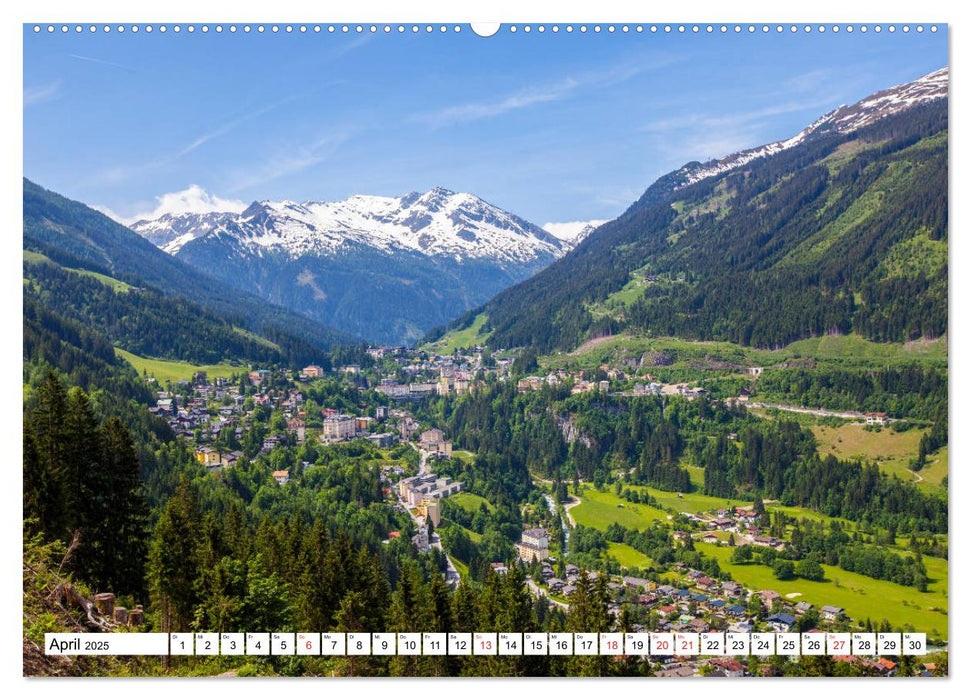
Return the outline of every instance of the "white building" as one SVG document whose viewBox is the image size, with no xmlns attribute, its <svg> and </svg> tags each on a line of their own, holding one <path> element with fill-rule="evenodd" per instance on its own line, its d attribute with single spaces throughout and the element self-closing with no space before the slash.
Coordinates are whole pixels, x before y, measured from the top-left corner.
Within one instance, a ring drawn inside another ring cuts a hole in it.
<svg viewBox="0 0 971 700">
<path fill-rule="evenodd" d="M 353 416 L 342 415 L 328 416 L 323 420 L 321 436 L 324 440 L 335 441 L 350 439 L 354 437 L 356 433 L 356 422 Z"/>
</svg>

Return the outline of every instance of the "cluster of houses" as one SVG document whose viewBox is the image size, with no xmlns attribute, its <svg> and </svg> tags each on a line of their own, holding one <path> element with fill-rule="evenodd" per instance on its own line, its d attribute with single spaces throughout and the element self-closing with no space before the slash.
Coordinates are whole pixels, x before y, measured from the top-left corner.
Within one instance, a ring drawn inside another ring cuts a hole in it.
<svg viewBox="0 0 971 700">
<path fill-rule="evenodd" d="M 308 434 L 304 394 L 297 388 L 269 388 L 273 371 L 258 369 L 244 375 L 245 380 L 257 389 L 244 392 L 238 383 L 220 377 L 209 382 L 205 372 L 196 372 L 191 382 L 182 382 L 180 392 L 160 391 L 156 393 L 156 405 L 149 408 L 149 412 L 164 419 L 176 435 L 195 440 L 195 460 L 213 471 L 234 466 L 244 453 L 239 450 L 218 449 L 214 444 L 225 429 L 231 428 L 236 441 L 241 442 L 251 426 L 255 407 L 266 406 L 273 410 L 282 410 L 286 419 L 286 430 L 265 436 L 262 441 L 261 452 L 268 453 L 285 444 L 302 444 Z M 398 434 L 389 432 L 375 433 L 374 428 L 379 424 L 397 421 L 404 438 L 410 437 L 418 428 L 410 413 L 380 406 L 373 416 L 351 416 L 329 408 L 322 409 L 322 421 L 318 436 L 324 444 L 364 437 L 381 448 L 392 447 L 399 439 Z M 315 364 L 301 369 L 300 377 L 322 377 L 325 370 Z M 247 399 L 252 400 L 253 409 L 247 410 Z M 282 484 L 289 478 L 281 476 L 276 480 Z M 448 443 L 448 455 L 452 446 Z"/>
<path fill-rule="evenodd" d="M 719 509 L 714 516 L 696 513 L 680 513 L 685 517 L 708 531 L 701 534 L 699 538 L 703 542 L 711 544 L 717 544 L 721 542 L 718 532 L 730 532 L 739 536 L 735 541 L 736 545 L 745 544 L 755 546 L 772 548 L 781 551 L 785 546 L 785 542 L 771 535 L 761 534 L 758 526 L 760 517 L 753 506 L 741 506 L 730 509 Z M 683 537 L 689 533 L 674 533 Z"/>
<path fill-rule="evenodd" d="M 614 596 L 608 611 L 616 617 L 620 613 L 621 603 L 656 611 L 658 623 L 649 629 L 644 625 L 633 625 L 632 632 L 702 633 L 716 631 L 747 633 L 763 630 L 784 633 L 797 631 L 798 619 L 815 608 L 806 601 L 793 602 L 772 590 L 748 591 L 739 582 L 718 580 L 678 563 L 675 567 L 683 577 L 681 587 L 631 576 L 610 579 L 607 586 Z M 660 677 L 721 676 L 738 677 L 749 675 L 747 665 L 737 657 L 689 658 L 672 656 L 660 659 L 661 669 L 655 674 Z M 581 573 L 579 568 L 568 563 L 565 567 L 565 579 L 556 578 L 552 565 L 543 563 L 541 577 L 551 594 L 567 597 L 574 592 Z M 860 666 L 877 675 L 893 675 L 898 663 L 886 658 L 839 656 L 833 659 Z M 838 623 L 846 620 L 844 608 L 826 605 L 818 609 L 818 618 L 825 623 Z M 747 604 L 750 595 L 757 597 L 761 605 L 770 612 L 762 622 L 756 622 Z M 492 568 L 498 573 L 506 573 L 504 564 L 492 563 Z M 932 675 L 935 670 L 932 663 L 922 675 Z M 590 580 L 597 576 L 592 572 L 585 572 Z M 811 632 L 823 631 L 815 628 Z"/>
<path fill-rule="evenodd" d="M 242 436 L 243 430 L 240 424 L 245 398 L 241 393 L 238 386 L 229 383 L 227 379 L 219 378 L 209 383 L 204 372 L 197 372 L 185 394 L 166 391 L 156 392 L 156 405 L 148 409 L 150 413 L 166 420 L 169 426 L 177 436 L 194 436 L 197 431 L 201 431 L 203 440 L 210 440 L 228 426 L 234 428 L 237 437 Z M 221 404 L 216 411 L 216 416 L 211 416 L 208 406 L 210 402 Z M 265 400 L 283 400 L 282 395 Z"/>
<path fill-rule="evenodd" d="M 587 378 L 588 371 L 568 372 L 563 369 L 548 373 L 544 376 L 528 376 L 517 381 L 517 390 L 521 393 L 540 390 L 545 386 L 556 386 L 572 382 L 571 395 L 598 391 L 604 393 L 609 392 L 613 380 L 623 381 L 626 377 L 623 371 L 611 368 L 604 370 L 608 378 L 595 381 Z M 635 383 L 632 389 L 619 392 L 622 396 L 678 396 L 691 400 L 706 395 L 707 391 L 701 387 L 692 387 L 686 383 L 667 384 L 653 381 L 649 383 Z"/>
<path fill-rule="evenodd" d="M 512 358 L 496 358 L 494 366 L 484 367 L 482 348 L 474 348 L 470 355 L 457 354 L 451 355 L 430 355 L 406 348 L 372 347 L 366 352 L 376 359 L 394 358 L 399 373 L 415 381 L 403 381 L 390 377 L 383 378 L 373 388 L 393 401 L 399 402 L 419 400 L 433 396 L 462 395 L 471 391 L 478 383 L 477 376 L 482 377 L 489 375 L 505 376 L 512 363 Z"/>
<path fill-rule="evenodd" d="M 631 396 L 678 396 L 690 400 L 698 398 L 707 394 L 707 391 L 701 387 L 692 387 L 686 383 L 667 383 L 651 382 L 646 384 L 642 383 L 635 383 L 630 391 L 624 392 L 624 395 Z"/>
<path fill-rule="evenodd" d="M 546 584 L 550 592 L 556 594 L 564 596 L 569 596 L 575 591 L 577 582 L 580 575 L 580 571 L 578 567 L 571 564 L 566 564 L 564 571 L 565 579 L 561 579 L 554 576 L 554 572 L 552 568 L 549 564 L 544 564 L 541 573 L 541 578 Z M 587 578 L 593 578 L 596 576 L 591 572 L 587 572 Z"/>
<path fill-rule="evenodd" d="M 730 580 L 722 581 L 679 563 L 673 567 L 682 585 L 660 584 L 651 580 L 632 576 L 612 577 L 607 586 L 614 596 L 608 611 L 617 616 L 622 603 L 656 611 L 658 618 L 657 626 L 649 630 L 635 626 L 634 631 L 677 632 L 695 632 L 724 631 L 746 633 L 757 631 L 748 604 L 752 595 L 757 597 L 768 615 L 764 620 L 764 626 L 769 630 L 782 633 L 794 631 L 799 618 L 815 608 L 811 603 L 786 598 L 774 590 L 748 591 L 740 583 Z M 568 563 L 565 567 L 566 580 L 556 578 L 551 564 L 543 560 L 540 577 L 551 593 L 569 596 L 575 589 L 579 568 Z M 538 549 L 548 544 L 548 534 L 542 527 L 524 531 L 522 541 L 516 544 L 522 561 L 531 562 L 536 558 L 531 555 Z M 825 604 L 818 611 L 819 620 L 835 624 L 846 619 L 844 608 Z M 586 576 L 594 578 L 598 575 L 588 571 Z"/>
</svg>

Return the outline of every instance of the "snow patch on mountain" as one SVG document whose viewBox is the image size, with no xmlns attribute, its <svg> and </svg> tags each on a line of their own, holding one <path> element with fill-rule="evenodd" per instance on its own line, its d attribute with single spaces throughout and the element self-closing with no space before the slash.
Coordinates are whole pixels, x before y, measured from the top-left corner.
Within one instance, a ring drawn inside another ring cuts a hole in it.
<svg viewBox="0 0 971 700">
<path fill-rule="evenodd" d="M 850 106 L 842 105 L 821 117 L 794 136 L 788 139 L 745 150 L 702 164 L 695 162 L 683 166 L 679 172 L 683 177 L 676 190 L 739 167 L 760 157 L 770 156 L 798 145 L 814 135 L 834 131 L 841 133 L 849 133 L 869 125 L 878 120 L 927 101 L 946 98 L 948 94 L 949 69 L 945 67 L 911 82 L 880 91 Z"/>
</svg>

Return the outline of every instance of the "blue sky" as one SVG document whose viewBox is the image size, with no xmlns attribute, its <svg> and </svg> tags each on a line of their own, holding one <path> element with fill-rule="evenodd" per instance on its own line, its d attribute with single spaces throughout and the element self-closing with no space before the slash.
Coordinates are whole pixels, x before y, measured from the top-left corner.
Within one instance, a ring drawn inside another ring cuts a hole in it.
<svg viewBox="0 0 971 700">
<path fill-rule="evenodd" d="M 935 33 L 746 33 L 536 33 L 502 31 L 490 38 L 475 37 L 466 26 L 460 34 L 254 33 L 73 33 L 24 31 L 24 174 L 47 188 L 127 217 L 180 206 L 230 208 L 259 199 L 332 200 L 355 194 L 397 195 L 438 186 L 472 192 L 535 223 L 610 218 L 620 213 L 658 177 L 690 160 L 704 160 L 792 135 L 821 114 L 880 89 L 916 78 L 947 64 L 946 27 Z"/>
</svg>

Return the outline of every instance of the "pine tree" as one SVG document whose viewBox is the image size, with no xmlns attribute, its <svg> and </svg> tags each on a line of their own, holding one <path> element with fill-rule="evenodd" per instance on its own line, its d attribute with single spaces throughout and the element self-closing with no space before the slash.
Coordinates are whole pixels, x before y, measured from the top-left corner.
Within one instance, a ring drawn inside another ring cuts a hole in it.
<svg viewBox="0 0 971 700">
<path fill-rule="evenodd" d="M 38 478 L 39 470 L 39 457 L 33 432 L 26 422 L 23 429 L 23 509 L 25 521 L 25 528 L 34 535 L 40 529 L 37 519 L 41 509 L 41 501 L 42 495 Z"/>
<path fill-rule="evenodd" d="M 63 473 L 67 514 L 71 528 L 81 530 L 81 543 L 75 559 L 76 570 L 83 579 L 89 579 L 97 570 L 99 575 L 103 573 L 96 562 L 106 556 L 101 530 L 108 515 L 106 500 L 109 496 L 106 470 L 100 465 L 104 456 L 97 421 L 88 396 L 78 387 L 73 387 L 67 394 L 64 419 L 64 433 L 68 443 L 63 455 Z M 94 583 L 104 583 L 96 578 Z"/>
<path fill-rule="evenodd" d="M 100 429 L 102 448 L 101 465 L 105 490 L 103 502 L 105 515 L 103 523 L 97 528 L 103 556 L 102 578 L 105 585 L 120 592 L 141 593 L 145 590 L 145 562 L 148 545 L 147 536 L 149 509 L 139 481 L 140 466 L 131 435 L 117 417 L 110 417 Z"/>
<path fill-rule="evenodd" d="M 452 608 L 453 630 L 459 632 L 477 632 L 477 621 L 476 596 L 465 577 L 461 581 L 452 598 Z"/>
<path fill-rule="evenodd" d="M 187 631 L 194 617 L 199 598 L 195 587 L 199 572 L 197 551 L 198 545 L 197 530 L 200 520 L 196 499 L 188 480 L 183 475 L 174 494 L 167 503 L 155 528 L 148 564 L 150 586 L 155 606 L 160 611 L 162 632 Z"/>
<path fill-rule="evenodd" d="M 298 617 L 303 629 L 320 630 L 328 630 L 333 620 L 333 616 L 340 600 L 339 593 L 330 586 L 325 585 L 331 548 L 330 538 L 322 521 L 318 520 L 306 534 L 301 553 L 301 571 L 297 579 L 296 593 Z"/>
<path fill-rule="evenodd" d="M 66 538 L 70 536 L 70 517 L 65 479 L 66 452 L 69 448 L 69 442 L 64 427 L 67 398 L 64 388 L 59 379 L 53 372 L 49 372 L 35 392 L 36 403 L 27 422 L 31 431 L 36 452 L 36 472 L 25 477 L 34 481 L 35 487 L 30 490 L 36 511 L 27 515 L 37 518 L 37 530 L 46 533 L 49 538 Z"/>
</svg>

